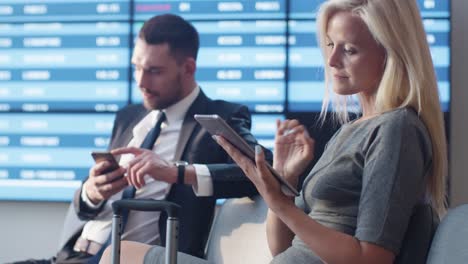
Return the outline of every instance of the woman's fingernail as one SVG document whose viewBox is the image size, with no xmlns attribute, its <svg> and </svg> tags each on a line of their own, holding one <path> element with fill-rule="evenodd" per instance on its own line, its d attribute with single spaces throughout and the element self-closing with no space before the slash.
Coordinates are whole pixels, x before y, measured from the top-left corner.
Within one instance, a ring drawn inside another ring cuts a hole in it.
<svg viewBox="0 0 468 264">
<path fill-rule="evenodd" d="M 294 133 L 296 131 L 293 129 L 288 129 L 282 134 L 286 136 L 287 135 Z"/>
<path fill-rule="evenodd" d="M 260 154 L 262 151 L 262 149 L 260 145 L 256 145 L 255 148 L 255 152 L 256 154 Z"/>
<path fill-rule="evenodd" d="M 218 136 L 216 135 L 212 135 L 212 137 L 217 143 L 218 141 Z"/>
</svg>

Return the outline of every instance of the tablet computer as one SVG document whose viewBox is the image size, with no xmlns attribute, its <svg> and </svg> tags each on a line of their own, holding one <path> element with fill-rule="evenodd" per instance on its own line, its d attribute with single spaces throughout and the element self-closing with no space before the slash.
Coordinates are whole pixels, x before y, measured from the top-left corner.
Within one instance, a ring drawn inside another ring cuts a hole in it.
<svg viewBox="0 0 468 264">
<path fill-rule="evenodd" d="M 201 125 L 204 128 L 211 134 L 221 136 L 224 138 L 234 146 L 238 148 L 241 152 L 255 162 L 255 152 L 253 148 L 241 137 L 220 117 L 216 114 L 212 115 L 201 115 L 197 114 L 193 116 Z M 277 172 L 273 168 L 270 164 L 267 163 L 268 168 L 276 179 L 278 180 L 281 186 L 283 193 L 289 196 L 298 196 L 299 192 L 291 185 Z"/>
</svg>

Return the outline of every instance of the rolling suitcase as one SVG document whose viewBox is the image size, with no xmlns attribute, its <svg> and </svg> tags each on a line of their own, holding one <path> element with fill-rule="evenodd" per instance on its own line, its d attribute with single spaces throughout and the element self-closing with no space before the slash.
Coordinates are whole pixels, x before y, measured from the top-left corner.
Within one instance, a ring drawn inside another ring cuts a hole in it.
<svg viewBox="0 0 468 264">
<path fill-rule="evenodd" d="M 112 204 L 113 209 L 112 232 L 112 250 L 111 256 L 112 264 L 120 264 L 120 245 L 122 218 L 122 212 L 125 210 L 152 211 L 165 211 L 168 216 L 167 222 L 165 258 L 165 264 L 177 264 L 178 234 L 178 211 L 181 207 L 176 204 L 171 202 L 148 199 L 124 199 L 116 201 Z"/>
</svg>

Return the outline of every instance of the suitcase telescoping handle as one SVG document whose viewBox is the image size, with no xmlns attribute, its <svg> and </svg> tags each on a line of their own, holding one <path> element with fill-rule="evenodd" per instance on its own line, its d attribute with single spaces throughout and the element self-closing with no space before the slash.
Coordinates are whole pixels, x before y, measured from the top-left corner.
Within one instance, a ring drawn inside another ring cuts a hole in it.
<svg viewBox="0 0 468 264">
<path fill-rule="evenodd" d="M 121 232 L 122 211 L 125 210 L 150 211 L 165 211 L 168 216 L 167 222 L 166 241 L 166 245 L 165 264 L 177 264 L 178 236 L 178 213 L 180 206 L 171 202 L 149 199 L 124 199 L 113 202 L 112 206 L 114 214 L 113 213 L 112 232 L 112 249 L 111 258 L 113 264 L 120 264 L 120 242 Z"/>
</svg>

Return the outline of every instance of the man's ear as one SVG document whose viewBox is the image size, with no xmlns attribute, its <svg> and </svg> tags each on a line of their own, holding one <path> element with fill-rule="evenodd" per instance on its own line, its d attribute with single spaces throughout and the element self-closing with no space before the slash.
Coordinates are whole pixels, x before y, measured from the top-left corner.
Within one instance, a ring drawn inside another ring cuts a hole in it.
<svg viewBox="0 0 468 264">
<path fill-rule="evenodd" d="M 194 58 L 190 57 L 189 57 L 185 59 L 184 66 L 183 65 L 184 72 L 185 74 L 193 76 L 195 75 L 196 67 L 196 62 Z"/>
</svg>

